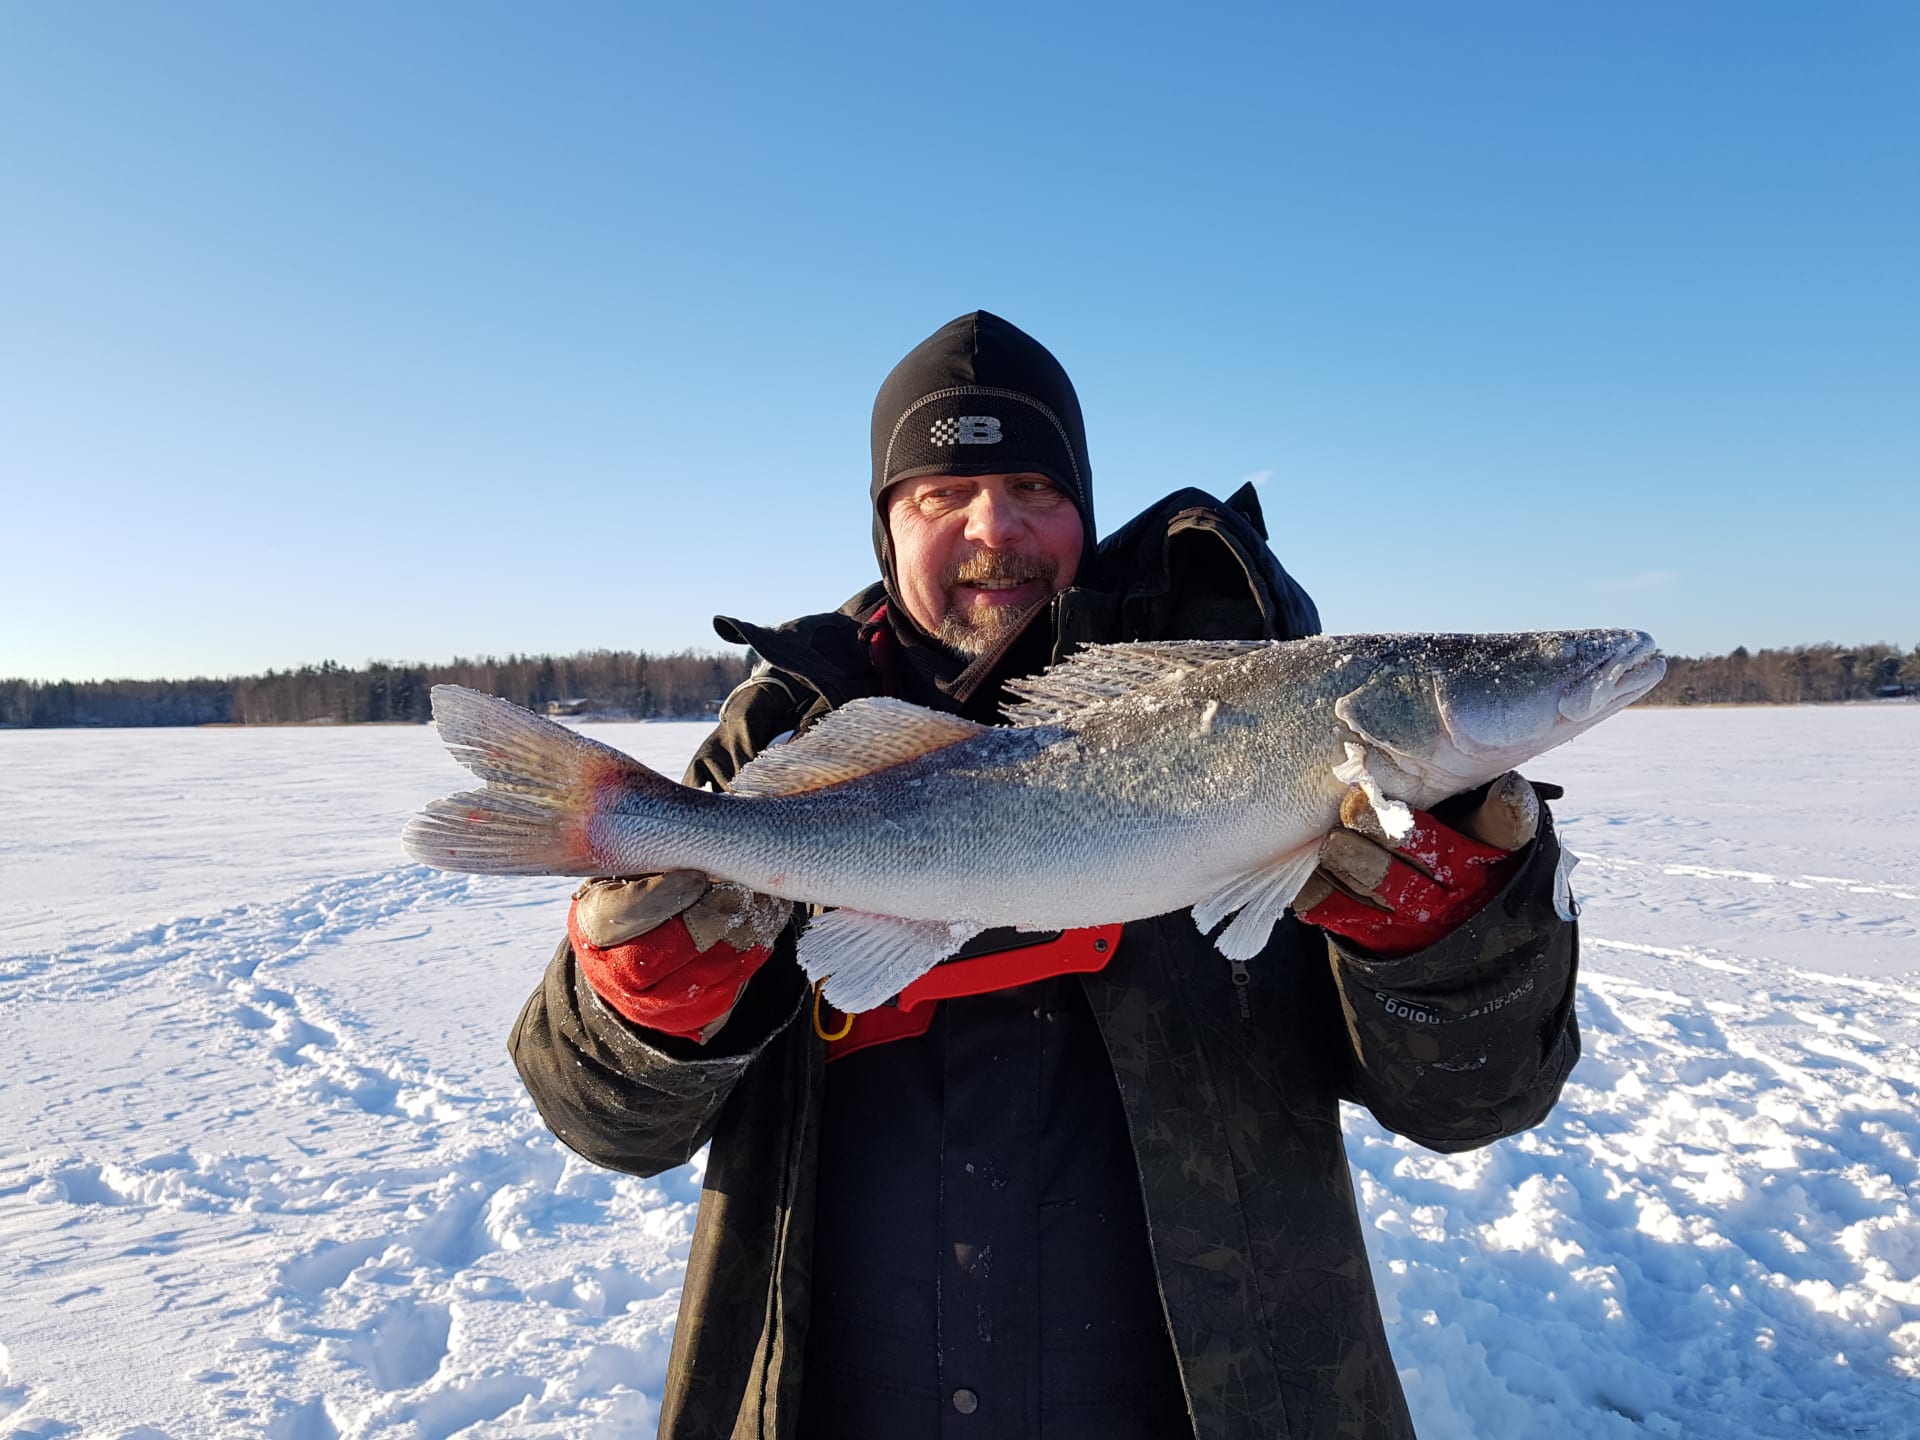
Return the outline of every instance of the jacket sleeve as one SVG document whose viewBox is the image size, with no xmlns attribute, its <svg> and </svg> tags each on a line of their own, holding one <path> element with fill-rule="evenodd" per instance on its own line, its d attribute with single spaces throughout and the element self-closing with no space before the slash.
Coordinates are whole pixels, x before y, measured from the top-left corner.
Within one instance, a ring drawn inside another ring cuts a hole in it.
<svg viewBox="0 0 1920 1440">
<path fill-rule="evenodd" d="M 1332 968 L 1345 1016 L 1353 1059 L 1346 1096 L 1366 1106 L 1387 1128 L 1436 1150 L 1455 1151 L 1478 1147 L 1535 1125 L 1549 1113 L 1580 1052 L 1574 1005 L 1579 940 L 1560 875 L 1562 852 L 1549 815 L 1543 815 L 1542 828 L 1520 870 L 1487 906 L 1435 945 L 1400 959 L 1375 959 L 1329 935 Z"/>
<path fill-rule="evenodd" d="M 595 1164 L 648 1177 L 681 1164 L 706 1143 L 734 1087 L 769 1041 L 795 1019 L 808 988 L 794 960 L 791 933 L 744 991 L 738 1009 L 710 1044 L 703 1046 L 635 1027 L 604 1004 L 578 970 L 570 944 L 563 941 L 514 1026 L 507 1045 L 521 1078 L 546 1124 L 563 1143 Z"/>
</svg>

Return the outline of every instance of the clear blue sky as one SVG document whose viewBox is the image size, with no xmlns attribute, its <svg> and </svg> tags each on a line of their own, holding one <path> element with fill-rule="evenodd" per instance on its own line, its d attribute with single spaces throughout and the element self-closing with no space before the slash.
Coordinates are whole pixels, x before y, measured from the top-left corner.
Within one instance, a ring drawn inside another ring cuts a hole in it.
<svg viewBox="0 0 1920 1440">
<path fill-rule="evenodd" d="M 867 410 L 891 362 L 943 320 L 977 306 L 1003 313 L 1056 349 L 1083 395 L 1103 530 L 1184 483 L 1225 492 L 1259 474 L 1277 548 L 1337 630 L 1641 625 L 1676 653 L 1799 642 L 1920 639 L 1920 9 L 1901 3 L 824 6 L 75 4 L 9 0 L 0 31 L 0 676 L 179 675 L 490 652 L 710 645 L 714 611 L 770 620 L 834 605 L 874 575 L 866 516 Z"/>
</svg>

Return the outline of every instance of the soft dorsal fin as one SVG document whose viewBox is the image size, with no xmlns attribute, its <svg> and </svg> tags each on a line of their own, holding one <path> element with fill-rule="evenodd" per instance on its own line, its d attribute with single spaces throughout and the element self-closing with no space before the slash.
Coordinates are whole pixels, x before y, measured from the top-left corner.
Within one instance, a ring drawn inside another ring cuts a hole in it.
<svg viewBox="0 0 1920 1440">
<path fill-rule="evenodd" d="M 771 797 L 822 789 L 909 761 L 987 731 L 987 726 L 889 697 L 857 699 L 829 713 L 812 729 L 793 740 L 762 752 L 735 775 L 729 789 L 740 796 Z"/>
<path fill-rule="evenodd" d="M 1008 683 L 1006 689 L 1024 702 L 1005 708 L 1008 719 L 1016 726 L 1071 725 L 1082 711 L 1145 688 L 1167 678 L 1272 647 L 1273 641 L 1159 641 L 1091 646 L 1032 678 Z"/>
</svg>

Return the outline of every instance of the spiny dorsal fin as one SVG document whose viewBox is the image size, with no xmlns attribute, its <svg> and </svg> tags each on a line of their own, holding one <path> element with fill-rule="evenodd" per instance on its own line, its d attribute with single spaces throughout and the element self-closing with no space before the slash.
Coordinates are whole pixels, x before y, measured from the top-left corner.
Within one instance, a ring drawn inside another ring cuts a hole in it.
<svg viewBox="0 0 1920 1440">
<path fill-rule="evenodd" d="M 1016 726 L 1071 725 L 1082 711 L 1145 688 L 1167 678 L 1272 647 L 1273 641 L 1159 641 L 1091 646 L 1033 678 L 1008 683 L 1006 689 L 1024 702 L 1006 707 L 1007 719 Z"/>
<path fill-rule="evenodd" d="M 783 796 L 821 789 L 895 766 L 984 732 L 988 728 L 959 717 L 885 697 L 855 700 L 826 715 L 810 732 L 763 752 L 738 772 L 730 787 L 734 794 L 761 797 Z"/>
</svg>

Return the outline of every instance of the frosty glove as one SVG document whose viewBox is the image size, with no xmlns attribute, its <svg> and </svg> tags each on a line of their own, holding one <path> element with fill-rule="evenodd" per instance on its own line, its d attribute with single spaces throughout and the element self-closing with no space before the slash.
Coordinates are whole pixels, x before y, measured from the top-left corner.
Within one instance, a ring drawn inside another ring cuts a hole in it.
<svg viewBox="0 0 1920 1440">
<path fill-rule="evenodd" d="M 792 915 L 790 903 L 727 883 L 712 883 L 701 871 L 677 870 L 638 878 L 588 880 L 574 895 L 567 928 L 580 970 L 601 1000 L 630 1022 L 667 1034 L 706 1043 L 720 1028 Z"/>
<path fill-rule="evenodd" d="M 1426 811 L 1413 811 L 1413 828 L 1397 839 L 1389 837 L 1364 792 L 1355 786 L 1342 804 L 1342 826 L 1323 841 L 1319 865 L 1293 904 L 1300 919 L 1346 938 L 1377 957 L 1398 958 L 1432 945 L 1476 912 L 1500 890 L 1519 864 L 1518 854 L 1539 832 L 1540 794 L 1516 772 L 1507 772 L 1482 790 L 1441 802 L 1436 809 L 1448 815 L 1450 825 Z M 1559 793 L 1557 787 L 1542 786 L 1549 796 Z"/>
</svg>

